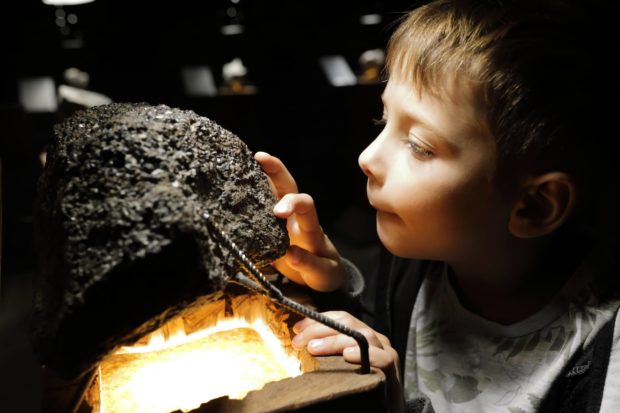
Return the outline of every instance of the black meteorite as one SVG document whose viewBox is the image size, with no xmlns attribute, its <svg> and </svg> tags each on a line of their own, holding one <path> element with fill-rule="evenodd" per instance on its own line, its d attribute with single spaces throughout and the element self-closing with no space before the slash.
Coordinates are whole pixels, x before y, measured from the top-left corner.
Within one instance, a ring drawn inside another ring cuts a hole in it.
<svg viewBox="0 0 620 413">
<path fill-rule="evenodd" d="M 63 378 L 74 378 L 86 372 L 117 346 L 131 343 L 188 307 L 210 296 L 216 299 L 229 278 L 239 270 L 238 264 L 210 233 L 204 217 L 206 212 L 239 245 L 258 266 L 264 266 L 283 255 L 289 243 L 284 225 L 272 215 L 274 200 L 266 178 L 247 146 L 238 137 L 213 122 L 190 111 L 144 104 L 110 104 L 78 112 L 55 127 L 55 137 L 48 149 L 46 167 L 39 181 L 35 210 L 35 234 L 38 256 L 38 285 L 35 298 L 32 336 L 34 348 L 43 363 Z"/>
</svg>

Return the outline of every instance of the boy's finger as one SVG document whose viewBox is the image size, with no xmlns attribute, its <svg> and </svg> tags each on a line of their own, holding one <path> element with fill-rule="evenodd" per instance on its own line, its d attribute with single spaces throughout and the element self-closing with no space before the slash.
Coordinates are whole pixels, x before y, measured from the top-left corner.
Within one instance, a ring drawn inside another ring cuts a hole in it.
<svg viewBox="0 0 620 413">
<path fill-rule="evenodd" d="M 333 355 L 337 355 L 342 354 L 344 349 L 351 347 L 356 345 L 356 341 L 351 337 L 341 334 L 330 336 L 323 338 L 319 338 L 310 340 L 307 345 L 307 349 L 309 353 L 316 356 Z"/>
<path fill-rule="evenodd" d="M 355 344 L 356 342 L 353 338 L 342 334 L 323 324 L 317 322 L 308 325 L 293 338 L 293 344 L 296 348 L 300 348 L 314 342 L 315 347 L 319 349 L 319 342 L 314 341 L 320 339 L 324 340 L 324 344 L 326 348 L 332 350 L 337 349 L 340 354 L 345 347 Z M 365 336 L 368 342 L 369 346 L 374 347 L 383 348 L 383 346 L 372 329 L 364 325 L 359 328 L 352 328 Z M 352 344 L 346 344 L 350 341 L 343 341 L 345 337 L 350 338 Z M 334 338 L 340 336 L 339 340 Z"/>
<path fill-rule="evenodd" d="M 393 352 L 391 350 L 387 350 L 371 346 L 369 349 L 369 355 L 370 365 L 385 371 L 394 369 L 394 365 L 395 361 Z M 345 348 L 342 353 L 345 360 L 351 363 L 360 364 L 361 362 L 361 355 L 359 346 L 356 345 Z"/>
<path fill-rule="evenodd" d="M 275 215 L 280 218 L 288 218 L 287 226 L 289 233 L 294 240 L 294 243 L 315 254 L 326 256 L 329 254 L 329 245 L 319 221 L 314 202 L 311 196 L 307 194 L 288 194 L 280 200 L 274 209 Z"/>
<path fill-rule="evenodd" d="M 362 323 L 354 317 L 348 313 L 343 311 L 328 311 L 321 314 L 336 321 L 338 321 L 353 328 L 351 321 Z M 305 318 L 297 322 L 293 327 L 294 331 L 298 334 L 302 331 L 309 326 L 316 324 L 322 324 L 317 321 L 313 319 L 309 318 Z"/>
<path fill-rule="evenodd" d="M 308 345 L 311 340 L 321 339 L 339 334 L 339 333 L 332 329 L 324 325 L 319 323 L 315 323 L 308 326 L 301 332 L 297 334 L 293 337 L 292 342 L 293 347 L 298 348 L 302 348 Z"/>
<path fill-rule="evenodd" d="M 297 215 L 297 224 L 300 230 L 306 232 L 319 232 L 322 236 L 323 232 L 320 226 L 313 198 L 307 194 L 304 193 L 300 194 L 288 194 L 280 201 L 276 207 L 276 211 L 284 211 L 289 213 L 293 213 Z"/>
<path fill-rule="evenodd" d="M 305 285 L 303 278 L 300 273 L 289 265 L 287 261 L 287 257 L 286 255 L 273 262 L 273 266 L 281 273 L 289 279 L 294 282 L 301 285 Z"/>
<path fill-rule="evenodd" d="M 297 193 L 298 189 L 295 180 L 280 159 L 265 152 L 257 152 L 254 157 L 264 171 L 266 172 L 275 188 L 277 193 L 278 199 L 289 193 Z"/>
<path fill-rule="evenodd" d="M 309 325 L 316 322 L 316 321 L 309 318 L 304 318 L 293 325 L 293 330 L 295 334 L 299 334 L 300 333 Z"/>
<path fill-rule="evenodd" d="M 311 253 L 297 246 L 291 246 L 285 257 L 289 266 L 299 274 L 303 280 L 303 283 L 316 291 L 327 292 L 333 291 L 341 287 L 345 284 L 347 277 L 346 273 L 335 259 L 318 256 Z"/>
</svg>

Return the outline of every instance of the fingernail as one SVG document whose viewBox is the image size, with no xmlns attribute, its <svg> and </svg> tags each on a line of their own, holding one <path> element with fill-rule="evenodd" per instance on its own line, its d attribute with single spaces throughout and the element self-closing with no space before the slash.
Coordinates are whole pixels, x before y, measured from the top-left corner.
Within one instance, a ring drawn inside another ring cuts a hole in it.
<svg viewBox="0 0 620 413">
<path fill-rule="evenodd" d="M 285 213 L 289 212 L 290 208 L 290 204 L 289 206 L 288 202 L 280 202 L 275 205 L 274 210 L 275 213 Z"/>
<path fill-rule="evenodd" d="M 301 333 L 303 326 L 302 321 L 299 321 L 293 325 L 293 331 L 297 334 Z"/>
<path fill-rule="evenodd" d="M 308 347 L 311 349 L 317 349 L 321 347 L 324 341 L 323 339 L 314 339 L 309 342 Z"/>
<path fill-rule="evenodd" d="M 348 347 L 343 350 L 343 354 L 350 354 L 354 352 L 355 352 L 356 348 L 357 347 Z"/>
</svg>

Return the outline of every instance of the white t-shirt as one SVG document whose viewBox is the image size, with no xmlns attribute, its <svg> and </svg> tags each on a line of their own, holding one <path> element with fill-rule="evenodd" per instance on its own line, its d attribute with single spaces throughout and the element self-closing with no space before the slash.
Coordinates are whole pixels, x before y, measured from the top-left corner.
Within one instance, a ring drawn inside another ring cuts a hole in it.
<svg viewBox="0 0 620 413">
<path fill-rule="evenodd" d="M 587 264 L 582 265 L 547 306 L 525 320 L 507 326 L 486 320 L 470 312 L 461 305 L 449 281 L 447 265 L 438 266 L 435 271 L 427 275 L 418 294 L 412 313 L 405 364 L 404 382 L 406 399 L 425 397 L 431 400 L 435 412 L 469 412 L 473 413 L 496 412 L 516 413 L 535 412 L 551 385 L 575 352 L 589 343 L 606 321 L 612 318 L 620 302 L 618 298 L 601 300 L 600 285 L 594 281 L 592 268 Z"/>
</svg>

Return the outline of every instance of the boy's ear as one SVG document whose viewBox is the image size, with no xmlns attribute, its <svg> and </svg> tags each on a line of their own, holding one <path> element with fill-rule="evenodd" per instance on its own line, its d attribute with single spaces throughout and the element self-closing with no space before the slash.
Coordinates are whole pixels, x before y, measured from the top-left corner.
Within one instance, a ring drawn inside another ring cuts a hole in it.
<svg viewBox="0 0 620 413">
<path fill-rule="evenodd" d="M 512 209 L 508 224 L 509 231 L 518 238 L 532 238 L 547 235 L 559 228 L 568 218 L 573 210 L 576 201 L 577 191 L 575 182 L 568 174 L 561 172 L 550 172 L 526 180 L 522 193 Z"/>
</svg>

